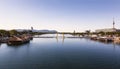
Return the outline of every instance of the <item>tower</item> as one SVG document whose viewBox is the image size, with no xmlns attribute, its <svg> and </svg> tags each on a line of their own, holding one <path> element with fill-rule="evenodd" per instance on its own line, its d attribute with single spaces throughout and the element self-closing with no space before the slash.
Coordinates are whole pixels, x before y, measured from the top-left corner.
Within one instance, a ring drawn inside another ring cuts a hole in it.
<svg viewBox="0 0 120 69">
<path fill-rule="evenodd" d="M 115 27 L 115 22 L 113 17 L 113 30 Z"/>
<path fill-rule="evenodd" d="M 33 27 L 31 27 L 31 31 L 33 31 Z"/>
<path fill-rule="evenodd" d="M 33 27 L 31 27 L 31 30 L 33 30 Z"/>
</svg>

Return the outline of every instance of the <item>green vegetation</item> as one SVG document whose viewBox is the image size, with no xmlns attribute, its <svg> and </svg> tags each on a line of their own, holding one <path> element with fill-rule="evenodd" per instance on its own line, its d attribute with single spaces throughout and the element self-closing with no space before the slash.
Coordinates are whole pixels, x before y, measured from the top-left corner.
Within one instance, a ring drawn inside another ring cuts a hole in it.
<svg viewBox="0 0 120 69">
<path fill-rule="evenodd" d="M 120 32 L 100 32 L 97 34 L 100 34 L 104 36 L 107 35 L 109 35 L 114 36 L 112 35 L 120 36 Z"/>
<path fill-rule="evenodd" d="M 0 30 L 0 36 L 5 37 L 9 37 L 10 36 L 19 34 L 20 33 L 15 30 L 8 30 L 10 31 L 4 30 Z"/>
<path fill-rule="evenodd" d="M 10 35 L 18 35 L 20 33 L 15 30 L 11 30 L 9 31 Z"/>
<path fill-rule="evenodd" d="M 85 35 L 101 35 L 102 36 L 109 35 L 114 36 L 112 35 L 120 36 L 120 32 L 98 32 L 100 33 L 93 32 L 89 31 L 91 30 L 87 30 L 84 32 L 74 32 L 76 31 L 70 32 L 58 32 L 58 34 L 70 34 L 76 36 L 77 35 L 81 36 L 80 35 L 84 36 Z M 49 34 L 56 34 L 54 33 L 48 33 L 34 32 L 30 31 L 32 30 L 27 30 L 20 32 L 19 32 L 15 30 L 0 30 L 0 36 L 7 37 L 14 35 L 18 35 L 27 34 L 36 35 Z"/>
<path fill-rule="evenodd" d="M 32 35 L 36 35 L 49 34 L 53 34 L 51 33 L 45 33 L 37 32 L 33 32 L 30 30 L 25 30 L 21 32 L 19 32 L 15 30 L 0 30 L 0 36 L 5 37 L 9 37 L 15 35 L 30 34 Z"/>
<path fill-rule="evenodd" d="M 0 36 L 7 37 L 5 36 L 10 36 L 10 35 L 9 31 L 4 30 L 0 30 Z"/>
</svg>

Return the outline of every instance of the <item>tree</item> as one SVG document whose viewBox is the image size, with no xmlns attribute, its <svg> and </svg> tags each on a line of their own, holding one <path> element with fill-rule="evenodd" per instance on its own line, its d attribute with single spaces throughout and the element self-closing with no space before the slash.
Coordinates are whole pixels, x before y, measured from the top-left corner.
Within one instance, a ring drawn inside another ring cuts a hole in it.
<svg viewBox="0 0 120 69">
<path fill-rule="evenodd" d="M 0 35 L 4 37 L 5 36 L 9 36 L 9 32 L 5 30 L 0 30 Z"/>
<path fill-rule="evenodd" d="M 18 35 L 20 33 L 15 30 L 11 30 L 9 31 L 10 35 Z"/>
<path fill-rule="evenodd" d="M 86 34 L 90 34 L 91 31 L 90 30 L 86 30 L 85 32 Z"/>
</svg>

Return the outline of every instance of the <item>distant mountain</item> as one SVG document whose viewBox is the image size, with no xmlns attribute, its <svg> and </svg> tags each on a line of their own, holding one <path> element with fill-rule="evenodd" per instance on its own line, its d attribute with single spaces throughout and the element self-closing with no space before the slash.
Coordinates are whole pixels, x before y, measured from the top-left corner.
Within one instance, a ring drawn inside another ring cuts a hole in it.
<svg viewBox="0 0 120 69">
<path fill-rule="evenodd" d="M 57 33 L 57 31 L 55 30 L 32 30 L 32 32 L 36 32 L 43 33 Z M 21 32 L 26 31 L 30 31 L 30 29 L 15 29 L 16 31 Z"/>
<path fill-rule="evenodd" d="M 30 30 L 28 29 L 13 29 L 19 32 L 28 31 Z"/>
<path fill-rule="evenodd" d="M 31 32 L 36 32 L 47 33 L 57 33 L 57 31 L 55 30 L 34 30 Z"/>
</svg>

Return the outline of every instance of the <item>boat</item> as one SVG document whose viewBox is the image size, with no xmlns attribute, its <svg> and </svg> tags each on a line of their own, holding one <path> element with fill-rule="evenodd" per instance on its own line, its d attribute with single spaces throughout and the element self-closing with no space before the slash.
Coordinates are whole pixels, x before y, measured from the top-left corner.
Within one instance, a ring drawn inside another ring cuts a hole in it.
<svg viewBox="0 0 120 69">
<path fill-rule="evenodd" d="M 7 37 L 0 37 L 0 43 L 7 43 L 9 38 Z"/>
<path fill-rule="evenodd" d="M 113 37 L 101 37 L 100 36 L 99 41 L 108 42 L 113 42 Z"/>
<path fill-rule="evenodd" d="M 120 37 L 114 37 L 114 43 L 120 44 Z"/>
<path fill-rule="evenodd" d="M 7 43 L 9 45 L 18 45 L 30 42 L 30 37 L 28 36 L 22 35 L 20 36 L 14 36 L 10 37 Z"/>
</svg>

